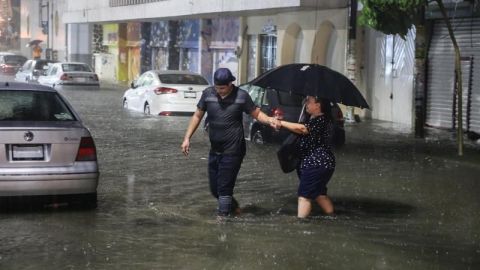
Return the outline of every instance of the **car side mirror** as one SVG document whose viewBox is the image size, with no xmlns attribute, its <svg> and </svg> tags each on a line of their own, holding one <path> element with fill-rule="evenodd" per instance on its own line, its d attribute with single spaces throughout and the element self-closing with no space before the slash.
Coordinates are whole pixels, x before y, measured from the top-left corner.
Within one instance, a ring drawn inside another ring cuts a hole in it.
<svg viewBox="0 0 480 270">
<path fill-rule="evenodd" d="M 137 87 L 136 84 L 136 80 L 133 80 L 130 85 L 131 87 L 131 88 L 135 89 Z"/>
</svg>

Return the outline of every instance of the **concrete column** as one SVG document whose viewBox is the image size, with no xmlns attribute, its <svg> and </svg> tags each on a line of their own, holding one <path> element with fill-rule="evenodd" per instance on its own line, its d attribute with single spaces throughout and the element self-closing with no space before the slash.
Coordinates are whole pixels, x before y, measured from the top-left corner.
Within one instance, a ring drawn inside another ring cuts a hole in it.
<svg viewBox="0 0 480 270">
<path fill-rule="evenodd" d="M 248 44 L 247 25 L 245 17 L 239 17 L 239 32 L 238 45 L 235 52 L 238 59 L 238 73 L 237 84 L 241 84 L 246 82 L 248 78 L 247 70 L 248 60 Z"/>
</svg>

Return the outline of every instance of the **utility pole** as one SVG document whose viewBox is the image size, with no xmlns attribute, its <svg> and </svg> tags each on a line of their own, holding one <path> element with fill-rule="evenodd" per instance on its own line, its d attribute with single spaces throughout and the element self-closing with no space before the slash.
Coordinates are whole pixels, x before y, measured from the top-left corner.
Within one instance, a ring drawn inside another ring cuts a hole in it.
<svg viewBox="0 0 480 270">
<path fill-rule="evenodd" d="M 357 70 L 356 57 L 356 24 L 357 16 L 358 0 L 350 0 L 349 13 L 349 25 L 347 51 L 347 76 L 352 82 L 352 83 L 356 84 L 356 74 Z M 355 122 L 354 108 L 350 106 L 347 106 L 346 111 L 345 117 L 345 121 L 351 123 Z"/>
<path fill-rule="evenodd" d="M 45 51 L 46 56 L 45 58 L 49 59 L 51 58 L 48 52 L 49 52 L 50 44 L 50 14 L 49 9 L 50 11 L 50 5 L 49 0 L 46 1 L 46 4 L 44 4 L 44 0 L 40 0 L 40 24 L 42 28 L 42 33 L 47 36 L 46 37 L 46 41 L 47 47 Z M 46 15 L 44 18 L 44 8 L 46 8 Z"/>
</svg>

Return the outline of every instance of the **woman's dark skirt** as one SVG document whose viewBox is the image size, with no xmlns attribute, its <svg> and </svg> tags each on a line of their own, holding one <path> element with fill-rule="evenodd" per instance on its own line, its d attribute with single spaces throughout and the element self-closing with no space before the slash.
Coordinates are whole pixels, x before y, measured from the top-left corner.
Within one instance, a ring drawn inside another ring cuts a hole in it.
<svg viewBox="0 0 480 270">
<path fill-rule="evenodd" d="M 319 196 L 327 194 L 327 184 L 333 175 L 334 169 L 329 169 L 322 167 L 313 167 L 315 168 L 297 169 L 297 174 L 300 180 L 298 191 L 298 196 L 303 197 L 314 200 Z"/>
</svg>

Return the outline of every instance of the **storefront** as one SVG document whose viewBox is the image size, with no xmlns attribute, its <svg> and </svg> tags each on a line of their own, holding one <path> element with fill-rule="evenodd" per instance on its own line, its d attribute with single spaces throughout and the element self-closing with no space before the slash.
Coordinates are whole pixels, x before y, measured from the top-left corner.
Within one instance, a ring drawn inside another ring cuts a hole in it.
<svg viewBox="0 0 480 270">
<path fill-rule="evenodd" d="M 426 123 L 428 126 L 451 129 L 456 129 L 456 119 L 458 110 L 456 101 L 454 63 L 455 58 L 454 49 L 446 27 L 444 21 L 440 19 L 435 21 L 431 43 L 428 55 L 428 68 L 429 66 L 427 89 L 426 116 Z M 462 108 L 463 114 L 463 126 L 464 130 L 474 132 L 480 135 L 480 65 L 477 63 L 480 62 L 480 18 L 460 18 L 452 20 L 452 25 L 456 39 L 460 49 L 461 55 L 463 99 L 463 104 Z"/>
<path fill-rule="evenodd" d="M 132 81 L 139 77 L 140 73 L 141 45 L 141 23 L 137 22 L 131 22 L 127 24 L 127 39 L 126 44 L 128 52 L 128 82 Z"/>
<path fill-rule="evenodd" d="M 119 24 L 105 24 L 103 25 L 99 25 L 94 28 L 94 41 L 102 42 L 99 44 L 94 43 L 95 47 L 94 49 L 96 50 L 94 54 L 95 60 L 94 64 L 96 73 L 97 73 L 101 80 L 108 81 L 112 81 L 112 82 L 117 80 L 117 68 L 119 56 L 118 44 L 119 44 Z M 103 38 L 95 37 L 95 35 L 102 35 Z"/>
<path fill-rule="evenodd" d="M 199 73 L 201 68 L 199 64 L 200 60 L 199 46 L 200 40 L 199 38 L 200 34 L 199 28 L 200 20 L 180 20 L 179 23 L 177 35 L 177 42 L 179 50 L 179 70 L 186 70 Z"/>
<path fill-rule="evenodd" d="M 169 44 L 170 38 L 169 29 L 169 21 L 161 21 L 152 23 L 151 28 L 151 38 L 150 42 L 151 52 L 151 68 L 158 70 L 167 70 L 169 66 Z"/>
<path fill-rule="evenodd" d="M 236 53 L 239 35 L 239 18 L 216 18 L 211 20 L 211 30 L 212 36 L 209 48 L 212 54 L 212 70 L 208 78 L 211 79 L 215 70 L 219 68 L 229 68 L 234 76 L 238 78 L 238 59 Z"/>
</svg>

